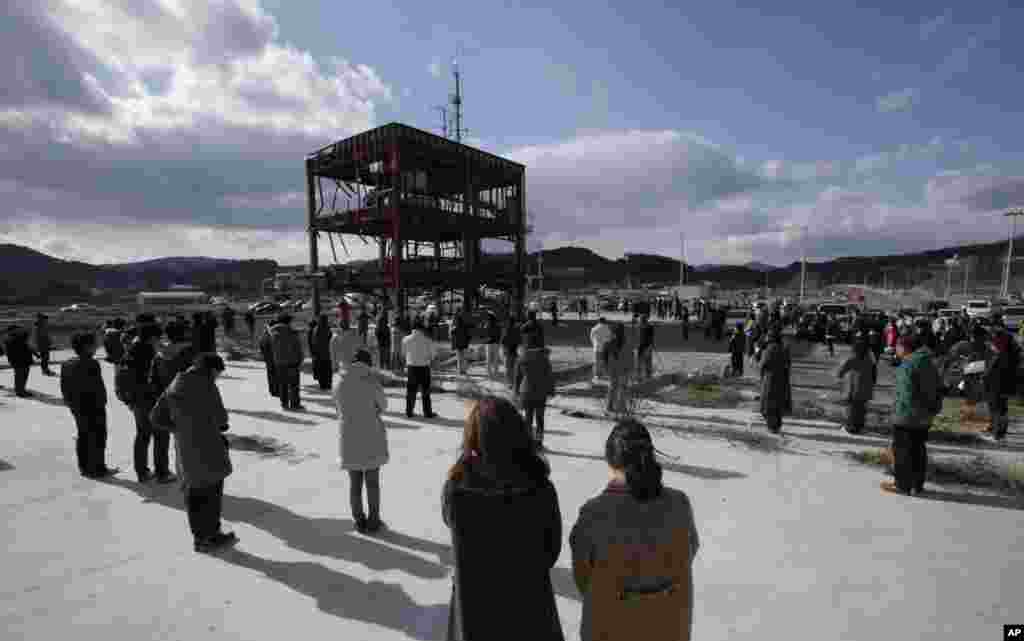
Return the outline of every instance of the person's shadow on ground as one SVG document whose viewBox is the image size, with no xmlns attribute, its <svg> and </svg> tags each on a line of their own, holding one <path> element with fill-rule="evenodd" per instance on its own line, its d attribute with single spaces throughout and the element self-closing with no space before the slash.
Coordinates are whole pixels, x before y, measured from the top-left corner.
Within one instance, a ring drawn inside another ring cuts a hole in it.
<svg viewBox="0 0 1024 641">
<path fill-rule="evenodd" d="M 428 641 L 441 641 L 446 636 L 449 603 L 424 606 L 417 605 L 399 584 L 377 581 L 365 582 L 314 562 L 287 562 L 265 559 L 236 548 L 219 554 L 218 558 L 227 563 L 255 571 L 296 591 L 316 599 L 318 609 L 332 616 L 379 625 L 403 632 L 412 638 Z"/>
<path fill-rule="evenodd" d="M 678 463 L 673 461 L 659 460 L 659 463 L 664 471 L 672 472 L 709 480 L 720 480 L 744 478 L 748 475 L 738 472 L 714 468 Z M 548 449 L 543 452 L 548 455 L 566 457 L 605 462 L 605 458 L 600 455 L 561 451 Z"/>
<path fill-rule="evenodd" d="M 283 413 L 264 410 L 256 411 L 257 410 L 227 409 L 229 414 L 237 414 L 243 416 L 280 423 L 296 425 L 315 426 L 319 424 L 315 421 L 300 418 L 297 416 Z"/>
<path fill-rule="evenodd" d="M 26 402 L 37 402 L 56 407 L 66 407 L 64 400 L 60 397 L 55 396 L 29 388 L 28 390 L 33 396 L 19 400 Z M 17 398 L 12 389 L 8 396 L 12 398 Z"/>
<path fill-rule="evenodd" d="M 352 521 L 348 519 L 306 517 L 276 504 L 252 497 L 224 495 L 223 516 L 226 520 L 247 524 L 271 534 L 292 548 L 306 553 L 364 565 L 371 570 L 382 571 L 396 569 L 424 579 L 441 579 L 448 575 L 445 565 L 450 563 L 451 556 L 447 546 L 396 532 L 383 532 L 375 537 L 355 535 Z M 184 511 L 184 499 L 182 493 L 164 486 L 146 486 L 123 479 L 111 478 L 104 482 L 131 490 L 147 501 Z M 402 546 L 437 556 L 437 561 L 429 561 L 401 549 Z M 182 522 L 182 537 L 188 537 L 186 522 Z"/>
</svg>

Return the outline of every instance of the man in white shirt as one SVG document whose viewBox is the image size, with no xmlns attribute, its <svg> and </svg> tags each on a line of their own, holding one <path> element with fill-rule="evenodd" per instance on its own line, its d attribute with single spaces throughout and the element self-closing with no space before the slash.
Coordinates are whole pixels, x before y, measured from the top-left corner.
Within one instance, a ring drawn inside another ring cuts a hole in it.
<svg viewBox="0 0 1024 641">
<path fill-rule="evenodd" d="M 406 411 L 407 417 L 412 418 L 417 392 L 421 393 L 423 414 L 427 419 L 437 417 L 432 411 L 430 391 L 431 377 L 431 364 L 434 358 L 434 345 L 432 340 L 426 336 L 422 320 L 418 319 L 414 323 L 412 333 L 403 339 L 402 346 L 407 366 Z"/>
<path fill-rule="evenodd" d="M 593 348 L 593 379 L 596 381 L 604 374 L 601 357 L 604 345 L 612 339 L 612 329 L 604 317 L 600 317 L 598 323 L 591 329 L 590 336 Z"/>
</svg>

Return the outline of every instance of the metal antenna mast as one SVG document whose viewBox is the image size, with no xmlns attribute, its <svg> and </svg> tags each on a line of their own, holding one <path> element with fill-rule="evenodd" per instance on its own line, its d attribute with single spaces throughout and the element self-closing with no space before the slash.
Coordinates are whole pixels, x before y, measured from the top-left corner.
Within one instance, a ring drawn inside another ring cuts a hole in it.
<svg viewBox="0 0 1024 641">
<path fill-rule="evenodd" d="M 448 111 L 447 107 L 443 106 L 436 106 L 435 109 L 439 111 L 441 115 L 442 127 L 442 134 L 446 139 L 449 135 L 448 126 Z"/>
<path fill-rule="evenodd" d="M 457 48 L 456 56 L 453 62 L 453 71 L 455 82 L 455 92 L 451 98 L 452 107 L 454 111 L 454 132 L 456 141 L 460 143 L 464 132 L 462 125 L 462 106 L 461 83 L 461 75 L 458 58 L 461 52 L 461 44 Z"/>
</svg>

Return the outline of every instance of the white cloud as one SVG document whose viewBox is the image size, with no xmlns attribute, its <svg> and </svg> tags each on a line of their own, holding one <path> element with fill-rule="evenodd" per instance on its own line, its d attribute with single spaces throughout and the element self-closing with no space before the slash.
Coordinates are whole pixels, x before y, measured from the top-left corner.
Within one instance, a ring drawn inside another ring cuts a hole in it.
<svg viewBox="0 0 1024 641">
<path fill-rule="evenodd" d="M 297 191 L 263 194 L 234 194 L 223 197 L 222 202 L 229 207 L 239 209 L 295 209 L 304 210 L 307 205 L 307 193 Z"/>
<path fill-rule="evenodd" d="M 914 88 L 905 88 L 876 98 L 876 107 L 879 112 L 891 112 L 906 111 L 910 109 L 917 100 L 920 92 Z"/>
<path fill-rule="evenodd" d="M 278 134 L 325 138 L 338 137 L 371 126 L 375 102 L 389 100 L 392 92 L 371 67 L 335 58 L 318 64 L 309 53 L 278 41 L 277 22 L 252 0 L 180 0 L 176 2 L 145 0 L 130 4 L 92 0 L 51 0 L 47 17 L 74 45 L 91 54 L 102 66 L 96 73 L 83 72 L 84 81 L 110 105 L 110 113 L 88 113 L 48 108 L 10 109 L 0 113 L 0 123 L 25 120 L 54 124 L 68 142 L 87 141 L 118 145 L 143 145 L 157 139 L 163 144 L 173 144 L 180 132 L 201 133 L 211 141 L 244 144 L 248 131 L 267 130 Z"/>
</svg>

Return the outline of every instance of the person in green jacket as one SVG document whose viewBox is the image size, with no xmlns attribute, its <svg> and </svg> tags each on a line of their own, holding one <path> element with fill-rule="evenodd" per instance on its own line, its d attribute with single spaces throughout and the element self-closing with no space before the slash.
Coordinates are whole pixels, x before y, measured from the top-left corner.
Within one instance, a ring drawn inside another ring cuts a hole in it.
<svg viewBox="0 0 1024 641">
<path fill-rule="evenodd" d="M 930 427 L 935 416 L 941 410 L 940 375 L 932 360 L 932 353 L 913 336 L 901 336 L 897 343 L 895 353 L 902 362 L 896 372 L 896 397 L 893 415 L 893 439 L 892 444 L 895 481 L 884 481 L 881 485 L 884 491 L 909 495 L 923 493 L 927 464 L 926 444 Z"/>
</svg>

